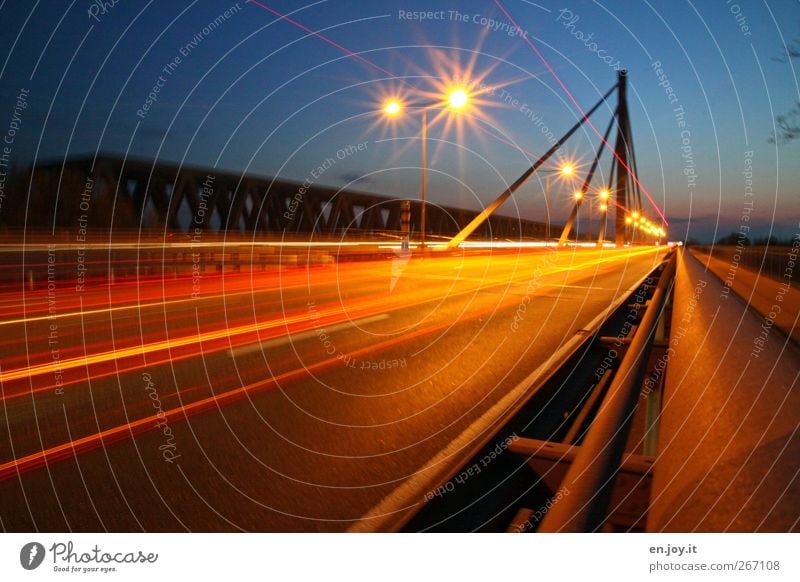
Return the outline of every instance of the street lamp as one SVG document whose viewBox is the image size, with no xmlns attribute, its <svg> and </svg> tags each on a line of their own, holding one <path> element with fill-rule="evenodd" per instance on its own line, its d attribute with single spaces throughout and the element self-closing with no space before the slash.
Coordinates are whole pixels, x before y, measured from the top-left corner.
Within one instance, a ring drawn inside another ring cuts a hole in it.
<svg viewBox="0 0 800 582">
<path fill-rule="evenodd" d="M 442 107 L 442 102 L 435 102 L 414 107 L 421 110 L 422 116 L 421 139 L 421 207 L 420 218 L 421 240 L 420 246 L 424 250 L 426 242 L 426 184 L 427 162 L 427 113 L 429 109 Z M 469 101 L 469 94 L 463 89 L 457 89 L 448 94 L 446 102 L 450 109 L 457 110 L 465 108 Z M 401 113 L 403 106 L 398 100 L 389 100 L 383 108 L 385 114 L 389 117 L 395 117 Z"/>
<path fill-rule="evenodd" d="M 605 233 L 607 221 L 608 202 L 610 198 L 610 193 L 608 189 L 603 189 L 597 194 L 600 201 L 599 208 L 601 212 L 599 234 L 597 244 L 598 248 L 602 247 L 605 237 Z"/>
<path fill-rule="evenodd" d="M 402 106 L 399 101 L 394 100 L 390 100 L 392 101 L 387 102 L 384 107 L 384 111 L 388 117 L 395 117 L 401 112 Z"/>
<path fill-rule="evenodd" d="M 460 109 L 467 105 L 468 100 L 468 96 L 466 92 L 462 89 L 457 89 L 452 92 L 449 96 L 449 103 L 451 107 L 455 109 Z"/>
</svg>

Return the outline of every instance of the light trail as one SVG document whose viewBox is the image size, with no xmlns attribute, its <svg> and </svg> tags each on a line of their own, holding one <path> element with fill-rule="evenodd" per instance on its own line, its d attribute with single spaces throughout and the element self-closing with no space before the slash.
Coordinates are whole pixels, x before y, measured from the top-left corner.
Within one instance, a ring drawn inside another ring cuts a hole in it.
<svg viewBox="0 0 800 582">
<path fill-rule="evenodd" d="M 340 356 L 334 356 L 310 364 L 306 364 L 266 379 L 220 392 L 191 402 L 183 401 L 187 394 L 195 392 L 203 386 L 188 386 L 176 392 L 164 396 L 164 400 L 175 397 L 181 400 L 180 404 L 158 414 L 148 414 L 143 417 L 28 454 L 0 464 L 0 480 L 16 477 L 25 472 L 105 446 L 117 441 L 133 438 L 138 434 L 156 430 L 161 422 L 182 422 L 192 415 L 213 410 L 220 410 L 223 405 L 248 397 L 258 392 L 278 387 L 341 364 Z M 347 351 L 348 356 L 357 359 L 367 357 L 406 344 L 414 344 L 424 337 L 451 329 L 455 322 L 448 319 L 391 337 L 382 341 Z M 633 257 L 660 252 L 665 250 L 651 247 L 643 247 L 631 251 L 593 252 L 594 258 L 588 256 L 589 252 L 580 254 L 585 260 L 548 270 L 549 274 L 564 272 L 581 273 L 588 268 L 588 275 L 593 276 L 592 270 L 603 264 L 629 260 Z M 519 302 L 519 295 L 510 292 L 499 301 L 478 309 L 471 309 L 459 318 L 458 322 L 482 320 L 493 313 L 515 307 Z M 510 280 L 506 278 L 482 278 L 481 284 L 458 293 L 473 292 L 492 288 L 498 285 L 508 285 L 530 279 L 530 273 L 525 273 L 520 277 Z M 441 261 L 429 261 L 424 271 L 434 273 L 442 271 Z M 504 257 L 497 268 L 518 267 L 518 260 Z M 205 356 L 205 351 L 195 355 Z M 457 294 L 447 294 L 448 298 Z"/>
<path fill-rule="evenodd" d="M 198 334 L 194 334 L 87 355 L 78 356 L 0 372 L 0 384 L 37 376 L 97 365 L 113 361 L 143 356 L 166 351 L 172 361 L 180 357 L 190 357 L 192 353 L 172 354 L 176 349 L 214 342 L 207 350 L 232 349 L 233 345 L 250 343 L 253 335 L 258 336 L 256 341 L 270 340 L 285 334 L 276 334 L 263 339 L 259 332 L 287 329 L 290 334 L 308 331 L 316 325 L 337 325 L 353 319 L 373 316 L 377 313 L 417 306 L 442 298 L 437 288 L 423 288 L 391 298 L 381 297 L 361 300 L 351 305 L 341 305 L 337 308 L 322 308 L 312 315 L 306 312 L 301 315 L 286 316 L 262 322 L 223 328 Z M 580 255 L 587 260 L 562 266 L 553 266 L 543 271 L 543 275 L 625 261 L 632 257 L 661 251 L 662 247 L 638 247 L 626 250 L 587 252 L 590 256 Z M 467 285 L 455 292 L 448 293 L 446 297 L 451 298 L 498 286 L 510 285 L 527 279 L 529 275 L 523 271 L 516 277 L 509 278 L 503 274 L 494 279 L 484 277 Z M 499 257 L 491 259 L 497 269 L 507 265 L 518 269 L 519 257 Z M 429 262 L 428 269 L 439 274 L 445 268 L 441 261 L 447 258 Z M 474 257 L 475 261 L 479 266 L 485 257 Z M 453 281 L 464 283 L 465 279 L 457 275 Z"/>
<path fill-rule="evenodd" d="M 299 342 L 319 335 L 317 329 L 313 329 L 307 331 L 291 334 L 270 340 L 262 341 L 228 350 L 229 355 L 234 357 L 265 350 L 276 347 Z M 324 328 L 325 333 L 330 333 L 363 326 L 367 324 L 385 320 L 389 318 L 389 314 L 381 314 L 357 320 L 330 326 Z"/>
</svg>

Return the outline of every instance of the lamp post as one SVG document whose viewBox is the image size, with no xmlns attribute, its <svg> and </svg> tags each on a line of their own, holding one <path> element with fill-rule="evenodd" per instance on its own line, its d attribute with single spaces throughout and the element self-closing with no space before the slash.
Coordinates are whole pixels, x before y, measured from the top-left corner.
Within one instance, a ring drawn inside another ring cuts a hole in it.
<svg viewBox="0 0 800 582">
<path fill-rule="evenodd" d="M 550 237 L 550 200 L 549 196 L 550 186 L 550 177 L 555 174 L 558 174 L 564 177 L 570 178 L 574 176 L 575 172 L 574 166 L 570 163 L 566 163 L 559 168 L 551 170 L 544 170 L 541 172 L 545 173 L 545 203 L 547 216 L 546 217 L 546 241 L 549 241 Z"/>
<path fill-rule="evenodd" d="M 599 207 L 601 212 L 599 233 L 597 243 L 598 248 L 602 248 L 605 237 L 605 233 L 607 221 L 608 202 L 610 198 L 610 193 L 608 189 L 604 189 L 599 192 L 598 196 L 600 203 Z"/>
<path fill-rule="evenodd" d="M 441 108 L 443 103 L 435 102 L 415 107 L 421 111 L 421 172 L 420 205 L 420 245 L 423 250 L 426 244 L 427 216 L 426 206 L 427 190 L 426 180 L 427 170 L 427 114 L 429 109 Z M 446 106 L 454 110 L 463 109 L 468 103 L 469 97 L 466 91 L 462 89 L 456 89 L 449 94 Z M 403 106 L 398 100 L 390 100 L 384 107 L 384 113 L 390 117 L 395 117 L 401 113 Z"/>
<path fill-rule="evenodd" d="M 579 220 L 578 213 L 583 201 L 585 197 L 584 191 L 579 190 L 574 193 L 573 197 L 575 201 L 575 223 L 575 229 L 576 243 L 579 242 Z M 589 209 L 589 233 L 591 233 L 591 213 L 592 209 L 591 205 L 592 203 L 591 199 L 589 199 L 590 208 Z"/>
<path fill-rule="evenodd" d="M 426 237 L 426 187 L 427 157 L 426 151 L 427 147 L 427 108 L 422 108 L 422 115 L 421 144 L 421 207 L 420 211 L 421 215 L 420 219 L 421 227 L 420 239 L 421 249 L 425 249 Z"/>
</svg>

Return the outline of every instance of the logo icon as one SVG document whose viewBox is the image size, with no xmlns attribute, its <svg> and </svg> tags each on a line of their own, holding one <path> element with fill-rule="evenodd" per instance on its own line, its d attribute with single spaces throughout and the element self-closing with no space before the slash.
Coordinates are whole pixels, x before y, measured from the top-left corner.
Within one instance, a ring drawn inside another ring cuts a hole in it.
<svg viewBox="0 0 800 582">
<path fill-rule="evenodd" d="M 20 562 L 23 568 L 27 570 L 33 570 L 40 566 L 45 557 L 45 549 L 43 545 L 37 542 L 29 542 L 23 546 L 20 552 Z"/>
</svg>

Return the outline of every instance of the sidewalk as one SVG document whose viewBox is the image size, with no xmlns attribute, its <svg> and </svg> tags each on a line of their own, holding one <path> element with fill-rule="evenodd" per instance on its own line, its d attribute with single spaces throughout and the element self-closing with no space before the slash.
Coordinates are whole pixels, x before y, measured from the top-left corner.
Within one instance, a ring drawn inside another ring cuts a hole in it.
<svg viewBox="0 0 800 582">
<path fill-rule="evenodd" d="M 763 317 L 767 317 L 776 305 L 780 310 L 774 320 L 774 327 L 778 328 L 786 335 L 792 338 L 796 345 L 800 345 L 800 289 L 794 286 L 784 293 L 785 287 L 781 281 L 763 275 L 739 265 L 735 272 L 732 283 L 731 290 L 747 302 L 751 308 Z M 705 253 L 690 249 L 693 255 L 707 270 L 715 275 L 724 282 L 731 267 L 731 262 L 715 258 Z M 794 274 L 793 280 L 797 281 L 798 275 Z M 795 268 L 800 272 L 800 264 Z"/>
</svg>

